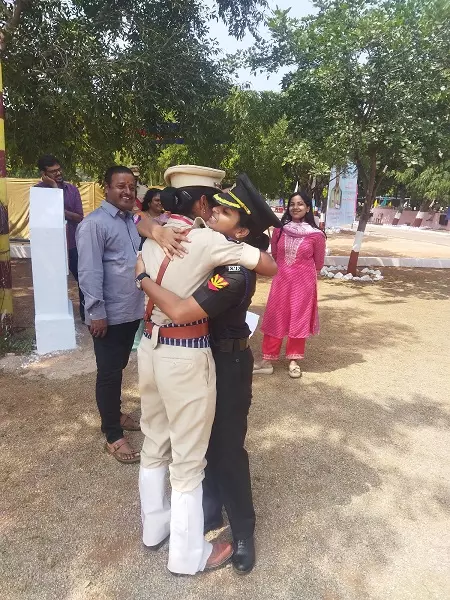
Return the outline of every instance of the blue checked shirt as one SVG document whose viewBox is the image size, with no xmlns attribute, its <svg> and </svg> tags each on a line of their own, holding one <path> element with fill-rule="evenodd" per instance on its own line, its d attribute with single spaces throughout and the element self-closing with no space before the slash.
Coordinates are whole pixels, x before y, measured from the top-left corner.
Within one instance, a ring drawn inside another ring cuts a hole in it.
<svg viewBox="0 0 450 600">
<path fill-rule="evenodd" d="M 140 238 L 130 212 L 125 213 L 106 201 L 103 201 L 100 207 L 88 215 L 79 225 L 76 232 L 76 238 L 78 253 L 78 267 L 79 285 L 85 297 L 85 315 L 86 324 L 90 324 L 92 320 L 107 319 L 109 325 L 125 323 L 144 318 L 144 293 L 136 287 L 135 280 L 136 255 L 140 244 Z"/>
</svg>

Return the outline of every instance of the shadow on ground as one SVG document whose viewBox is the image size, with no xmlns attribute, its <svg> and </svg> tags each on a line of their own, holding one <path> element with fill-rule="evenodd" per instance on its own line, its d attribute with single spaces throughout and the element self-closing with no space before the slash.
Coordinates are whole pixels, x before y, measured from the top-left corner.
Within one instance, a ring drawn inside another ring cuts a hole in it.
<svg viewBox="0 0 450 600">
<path fill-rule="evenodd" d="M 437 428 L 450 426 L 450 417 L 441 405 L 417 394 L 407 405 L 389 398 L 383 400 L 346 393 L 343 388 L 320 383 L 297 388 L 295 382 L 275 377 L 270 387 L 262 378 L 255 381 L 249 440 L 258 524 L 258 564 L 253 574 L 242 580 L 229 569 L 192 579 L 176 580 L 166 572 L 167 548 L 156 554 L 145 551 L 141 544 L 137 482 L 138 466 L 122 466 L 100 451 L 103 443 L 93 399 L 94 375 L 62 382 L 40 379 L 38 393 L 32 380 L 6 375 L 1 388 L 8 391 L 2 409 L 1 479 L 5 492 L 2 499 L 3 575 L 11 600 L 51 600 L 170 598 L 236 598 L 244 594 L 257 598 L 306 598 L 316 600 L 350 598 L 357 600 L 369 599 L 363 567 L 359 574 L 343 573 L 338 578 L 335 571 L 343 555 L 358 562 L 384 566 L 397 543 L 397 532 L 388 519 L 358 509 L 357 500 L 383 486 L 384 473 L 373 466 L 370 449 L 376 446 L 409 448 L 403 430 L 428 426 Z M 126 410 L 136 411 L 135 368 L 132 363 L 125 382 Z M 398 476 L 398 490 L 410 483 Z M 134 433 L 133 440 L 140 443 L 141 435 Z"/>
<path fill-rule="evenodd" d="M 344 306 L 345 295 L 328 291 L 331 286 L 327 285 L 322 290 L 319 307 L 320 321 L 320 335 L 308 339 L 304 363 L 307 371 L 313 373 L 324 373 L 342 369 L 354 364 L 361 364 L 367 361 L 363 354 L 368 350 L 378 350 L 382 351 L 388 346 L 394 346 L 407 340 L 413 342 L 416 337 L 415 329 L 389 318 L 373 322 L 371 311 L 362 309 L 356 314 L 354 307 Z M 252 345 L 257 360 L 261 356 L 262 334 L 259 328 L 252 339 Z M 255 304 L 250 309 L 263 317 L 265 305 Z M 284 357 L 284 345 L 280 356 Z"/>
</svg>

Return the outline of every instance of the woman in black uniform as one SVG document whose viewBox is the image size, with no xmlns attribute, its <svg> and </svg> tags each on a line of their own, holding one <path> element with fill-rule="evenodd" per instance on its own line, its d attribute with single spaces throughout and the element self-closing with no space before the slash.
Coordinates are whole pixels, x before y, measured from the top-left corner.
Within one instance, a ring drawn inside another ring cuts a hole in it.
<svg viewBox="0 0 450 600">
<path fill-rule="evenodd" d="M 252 381 L 253 357 L 248 341 L 250 332 L 246 320 L 246 314 L 256 288 L 256 274 L 238 265 L 230 265 L 217 268 L 214 273 L 190 298 L 182 299 L 146 278 L 141 280 L 142 288 L 149 297 L 175 324 L 189 322 L 208 317 L 211 346 L 216 365 L 216 383 L 217 389 L 216 412 L 207 455 L 208 462 L 203 483 L 203 498 L 206 532 L 223 526 L 222 505 L 226 508 L 234 543 L 233 566 L 238 573 L 243 574 L 250 572 L 255 562 L 254 534 L 255 522 L 248 457 L 244 444 L 247 430 L 247 418 L 252 396 Z M 252 244 L 261 249 L 267 249 L 270 240 L 263 232 L 270 226 L 280 227 L 280 222 L 245 174 L 237 178 L 236 187 L 226 193 L 216 194 L 214 198 L 218 204 L 213 210 L 213 215 L 207 225 L 232 239 Z M 136 275 L 141 277 L 145 271 L 142 260 L 138 260 Z"/>
</svg>

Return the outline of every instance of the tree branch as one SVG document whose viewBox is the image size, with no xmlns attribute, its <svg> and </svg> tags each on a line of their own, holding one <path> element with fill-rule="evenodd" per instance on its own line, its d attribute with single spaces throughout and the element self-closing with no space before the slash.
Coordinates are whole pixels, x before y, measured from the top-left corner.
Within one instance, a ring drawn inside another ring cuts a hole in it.
<svg viewBox="0 0 450 600">
<path fill-rule="evenodd" d="M 384 169 L 380 175 L 379 174 L 378 181 L 375 182 L 373 194 L 374 198 L 376 195 L 376 193 L 379 187 L 385 176 L 385 171 Z"/>
<path fill-rule="evenodd" d="M 359 155 L 356 155 L 355 160 L 358 169 L 358 173 L 364 181 L 365 187 L 367 187 L 368 183 L 368 177 L 365 170 Z"/>
<path fill-rule="evenodd" d="M 22 13 L 28 0 L 16 0 L 14 6 L 13 13 L 10 19 L 7 23 L 5 27 L 5 31 L 9 32 L 13 30 L 18 26 L 20 19 Z"/>
<path fill-rule="evenodd" d="M 10 18 L 6 23 L 2 31 L 0 31 L 0 53 L 4 51 L 6 46 L 6 38 L 7 34 L 11 33 L 18 25 L 20 21 L 21 16 L 27 4 L 33 0 L 16 0 L 13 9 L 12 14 Z"/>
</svg>

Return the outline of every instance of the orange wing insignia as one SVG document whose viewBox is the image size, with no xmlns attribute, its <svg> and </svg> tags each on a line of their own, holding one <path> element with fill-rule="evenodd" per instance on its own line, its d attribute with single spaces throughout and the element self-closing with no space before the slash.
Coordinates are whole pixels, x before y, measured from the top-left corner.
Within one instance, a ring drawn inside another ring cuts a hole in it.
<svg viewBox="0 0 450 600">
<path fill-rule="evenodd" d="M 228 286 L 229 284 L 230 283 L 221 276 L 217 274 L 213 276 L 212 276 L 208 282 L 208 288 L 213 291 L 217 291 L 222 289 Z"/>
</svg>

